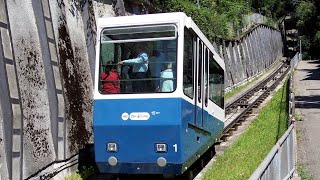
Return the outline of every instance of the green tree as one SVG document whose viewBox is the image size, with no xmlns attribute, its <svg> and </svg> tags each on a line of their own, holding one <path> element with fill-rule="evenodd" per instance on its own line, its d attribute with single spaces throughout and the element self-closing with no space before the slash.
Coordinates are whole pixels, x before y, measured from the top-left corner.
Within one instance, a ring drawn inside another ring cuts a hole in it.
<svg viewBox="0 0 320 180">
<path fill-rule="evenodd" d="M 156 0 L 156 6 L 163 12 L 183 12 L 192 18 L 206 36 L 210 40 L 217 38 L 231 39 L 236 37 L 237 32 L 241 31 L 242 25 L 242 16 L 250 13 L 250 7 L 248 3 L 244 0 L 214 0 L 199 0 L 200 7 L 199 9 L 196 0 Z"/>
<path fill-rule="evenodd" d="M 319 57 L 320 55 L 319 51 L 320 45 L 320 24 L 318 23 L 320 19 L 319 12 L 320 14 L 319 2 L 317 1 L 307 0 L 305 1 L 300 1 L 297 5 L 295 11 L 295 15 L 297 19 L 297 25 L 299 32 L 300 36 L 302 36 L 303 51 L 308 54 L 307 55 L 307 56 L 311 56 L 312 58 Z"/>
<path fill-rule="evenodd" d="M 251 0 L 251 6 L 254 10 L 254 11 L 259 13 L 259 12 L 263 15 L 273 19 L 278 19 L 284 16 L 289 14 L 289 13 L 294 11 L 294 7 L 295 3 L 292 3 L 295 1 L 289 0 Z"/>
</svg>

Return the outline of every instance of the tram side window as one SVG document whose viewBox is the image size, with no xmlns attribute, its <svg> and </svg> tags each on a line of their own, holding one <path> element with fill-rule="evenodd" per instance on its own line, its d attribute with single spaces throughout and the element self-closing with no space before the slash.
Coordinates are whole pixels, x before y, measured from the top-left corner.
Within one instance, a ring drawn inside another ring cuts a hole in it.
<svg viewBox="0 0 320 180">
<path fill-rule="evenodd" d="M 100 72 L 99 91 L 100 92 L 104 94 L 116 94 L 120 92 L 119 73 L 118 75 L 119 69 L 116 64 L 118 62 L 121 60 L 122 53 L 122 49 L 121 44 L 113 44 L 107 43 L 109 44 L 103 44 L 101 45 L 100 54 L 100 59 L 101 57 L 99 72 Z"/>
<path fill-rule="evenodd" d="M 194 41 L 194 37 L 192 33 L 186 28 L 185 27 L 184 40 L 184 53 L 183 72 L 183 90 L 185 94 L 186 95 L 191 98 L 193 99 L 194 92 L 193 81 L 194 83 L 193 68 L 194 70 L 193 63 L 193 57 Z"/>
<path fill-rule="evenodd" d="M 205 106 L 209 105 L 208 104 L 208 93 L 209 95 L 208 90 L 208 64 L 210 60 L 209 55 L 209 49 L 206 48 L 205 51 L 204 67 L 204 82 L 205 98 Z"/>
<path fill-rule="evenodd" d="M 202 94 L 201 95 L 202 91 L 202 85 L 201 87 L 202 78 L 202 63 L 203 59 L 202 61 L 203 55 L 203 43 L 198 37 L 198 49 L 199 47 L 198 52 L 198 83 L 197 90 L 198 96 L 197 94 L 198 98 L 198 102 L 201 102 Z"/>
<path fill-rule="evenodd" d="M 209 68 L 209 99 L 222 108 L 224 108 L 224 72 L 222 68 L 214 61 L 210 61 Z M 213 55 L 214 54 L 210 53 L 210 57 L 213 57 Z"/>
</svg>

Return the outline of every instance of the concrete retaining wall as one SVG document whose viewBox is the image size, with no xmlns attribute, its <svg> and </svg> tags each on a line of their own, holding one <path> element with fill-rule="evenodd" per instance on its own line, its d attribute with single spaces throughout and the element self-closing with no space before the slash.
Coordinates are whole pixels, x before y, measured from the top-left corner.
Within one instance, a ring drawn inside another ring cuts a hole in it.
<svg viewBox="0 0 320 180">
<path fill-rule="evenodd" d="M 270 68 L 270 66 L 282 57 L 282 46 L 281 32 L 273 28 L 263 25 L 258 25 L 246 33 L 241 39 L 234 41 L 224 41 L 222 40 L 218 43 L 214 43 L 214 46 L 217 47 L 217 50 L 225 61 L 226 66 L 225 83 L 225 87 L 227 92 L 234 88 L 239 86 L 243 84 L 262 73 L 266 70 Z M 217 44 L 221 44 L 218 47 Z"/>
<path fill-rule="evenodd" d="M 1 90 L 0 101 L 1 105 L 0 124 L 0 173 L 2 179 L 26 179 L 40 176 L 49 178 L 62 170 L 59 165 L 71 164 L 77 160 L 76 154 L 87 144 L 93 142 L 92 129 L 92 95 L 94 64 L 94 34 L 89 32 L 95 29 L 94 20 L 94 9 L 92 1 L 81 4 L 76 1 L 33 0 L 19 1 L 10 1 L 0 0 L 0 51 L 0 66 Z M 108 11 L 113 11 L 112 6 Z"/>
</svg>

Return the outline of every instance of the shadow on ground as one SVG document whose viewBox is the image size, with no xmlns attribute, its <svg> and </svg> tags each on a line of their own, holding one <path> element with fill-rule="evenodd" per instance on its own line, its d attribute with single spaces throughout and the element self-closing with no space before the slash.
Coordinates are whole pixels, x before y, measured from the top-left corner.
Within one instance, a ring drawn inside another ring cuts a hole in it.
<svg viewBox="0 0 320 180">
<path fill-rule="evenodd" d="M 296 96 L 295 99 L 295 107 L 298 108 L 304 108 L 309 109 L 316 108 L 320 108 L 320 96 L 318 95 L 310 95 L 308 96 Z M 315 60 L 317 61 L 308 61 L 308 63 L 313 64 L 317 64 L 316 68 L 314 69 L 297 69 L 297 71 L 304 71 L 308 73 L 307 76 L 303 79 L 300 81 L 313 80 L 319 81 L 315 83 L 320 83 L 320 64 L 320 60 Z M 320 91 L 320 88 L 306 88 L 307 91 Z"/>
<path fill-rule="evenodd" d="M 316 108 L 320 108 L 320 96 L 296 96 L 295 99 L 295 107 L 298 108 L 303 108 L 307 109 Z"/>
<path fill-rule="evenodd" d="M 297 71 L 306 71 L 308 74 L 305 78 L 300 81 L 309 80 L 320 80 L 320 60 L 316 60 L 318 61 L 310 61 L 307 63 L 314 64 L 318 64 L 316 69 L 297 69 Z"/>
</svg>

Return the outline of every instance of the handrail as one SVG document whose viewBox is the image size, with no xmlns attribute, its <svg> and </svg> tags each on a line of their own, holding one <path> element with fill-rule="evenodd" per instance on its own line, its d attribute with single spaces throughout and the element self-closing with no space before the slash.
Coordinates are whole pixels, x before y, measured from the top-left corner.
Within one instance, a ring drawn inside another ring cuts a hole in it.
<svg viewBox="0 0 320 180">
<path fill-rule="evenodd" d="M 294 124 L 291 124 L 289 128 L 285 133 L 278 141 L 276 144 L 268 154 L 261 164 L 258 167 L 255 171 L 251 176 L 249 179 L 250 180 L 255 180 L 260 179 L 261 176 L 269 166 L 272 161 L 277 153 L 279 151 L 280 151 L 282 145 L 288 137 L 294 128 Z M 293 174 L 294 170 L 294 167 L 293 170 L 290 170 L 290 173 L 292 172 Z M 287 176 L 291 177 L 292 174 L 289 174 Z"/>
<path fill-rule="evenodd" d="M 294 156 L 295 152 L 295 128 L 294 107 L 295 109 L 294 100 L 294 96 L 293 79 L 292 70 L 294 70 L 297 64 L 301 60 L 299 57 L 299 52 L 290 60 L 291 70 L 290 78 L 289 107 L 289 112 L 288 121 L 290 125 L 286 132 L 284 134 L 278 141 L 258 167 L 250 177 L 249 179 L 252 180 L 262 179 L 262 176 L 267 176 L 273 174 L 273 176 L 268 178 L 275 179 L 290 179 L 295 171 L 295 160 Z M 282 155 L 287 156 L 288 158 L 284 165 L 287 171 L 285 172 L 288 174 L 281 174 L 280 170 L 274 173 L 268 173 L 268 171 L 272 171 L 269 168 L 273 161 L 277 163 L 275 168 L 281 168 L 282 163 L 281 160 Z M 281 149 L 287 145 L 287 149 Z M 290 141 L 290 137 L 293 139 Z M 289 141 L 285 144 L 288 139 Z M 274 161 L 275 157 L 277 159 Z M 285 151 L 284 153 L 281 151 Z"/>
</svg>

